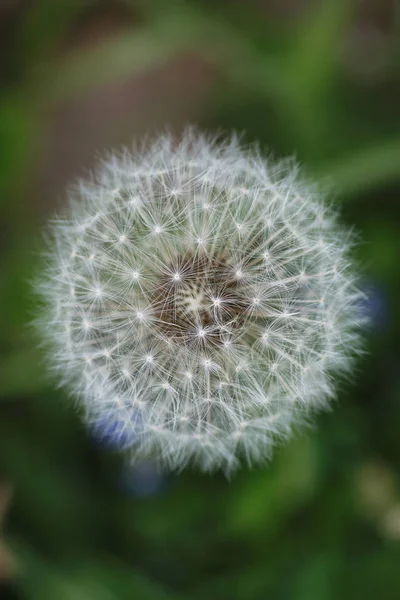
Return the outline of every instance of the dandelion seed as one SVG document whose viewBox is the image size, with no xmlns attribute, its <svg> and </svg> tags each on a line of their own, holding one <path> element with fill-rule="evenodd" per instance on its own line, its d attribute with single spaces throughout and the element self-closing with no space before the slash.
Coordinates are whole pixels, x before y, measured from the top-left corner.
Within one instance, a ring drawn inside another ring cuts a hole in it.
<svg viewBox="0 0 400 600">
<path fill-rule="evenodd" d="M 315 187 L 301 180 L 295 165 L 264 160 L 255 150 L 242 148 L 235 136 L 223 141 L 188 130 L 176 144 L 167 134 L 135 150 L 113 155 L 97 169 L 92 183 L 80 183 L 72 193 L 70 207 L 53 224 L 44 273 L 37 285 L 44 304 L 43 317 L 37 320 L 50 349 L 48 361 L 60 380 L 79 398 L 88 424 L 117 423 L 118 436 L 131 459 L 155 457 L 174 470 L 192 463 L 207 471 L 222 468 L 228 473 L 237 467 L 242 456 L 248 463 L 268 458 L 275 443 L 290 436 L 292 426 L 328 404 L 334 395 L 334 374 L 347 373 L 360 347 L 360 327 L 365 320 L 364 295 L 358 290 L 357 275 L 348 254 L 353 241 Z"/>
</svg>

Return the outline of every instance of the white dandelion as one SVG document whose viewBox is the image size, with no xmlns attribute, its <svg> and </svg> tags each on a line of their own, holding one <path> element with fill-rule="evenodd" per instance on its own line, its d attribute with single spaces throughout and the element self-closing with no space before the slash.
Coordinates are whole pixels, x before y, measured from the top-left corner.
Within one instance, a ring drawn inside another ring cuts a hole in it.
<svg viewBox="0 0 400 600">
<path fill-rule="evenodd" d="M 154 456 L 171 469 L 180 469 L 192 462 L 205 471 L 221 468 L 230 473 L 243 458 L 249 463 L 269 457 L 274 443 L 289 436 L 295 424 L 328 405 L 334 396 L 336 375 L 347 372 L 359 347 L 359 329 L 363 319 L 359 306 L 361 296 L 348 254 L 354 237 L 337 223 L 335 211 L 326 205 L 315 188 L 301 181 L 293 163 L 264 160 L 255 149 L 243 149 L 234 135 L 223 141 L 188 129 L 179 142 L 167 134 L 134 150 L 113 154 L 100 164 L 92 180 L 79 183 L 71 192 L 67 212 L 52 223 L 47 250 L 47 267 L 37 286 L 45 305 L 40 321 L 42 333 L 50 348 L 49 363 L 60 381 L 78 398 L 87 423 L 118 423 L 121 440 L 132 458 Z"/>
</svg>

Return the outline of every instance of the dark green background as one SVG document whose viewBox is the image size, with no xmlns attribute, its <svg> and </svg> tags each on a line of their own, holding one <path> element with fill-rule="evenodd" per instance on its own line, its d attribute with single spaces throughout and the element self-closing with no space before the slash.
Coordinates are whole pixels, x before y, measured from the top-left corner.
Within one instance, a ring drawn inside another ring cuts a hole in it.
<svg viewBox="0 0 400 600">
<path fill-rule="evenodd" d="M 6 542 L 19 566 L 12 580 L 0 583 L 0 598 L 38 600 L 186 599 L 267 600 L 400 599 L 400 345 L 400 226 L 400 6 L 393 1 L 379 0 L 283 0 L 136 1 L 50 0 L 4 2 L 0 3 L 1 56 L 0 141 L 1 262 L 0 267 L 0 467 L 3 480 L 13 485 L 14 495 L 3 525 Z M 245 141 L 258 141 L 264 150 L 278 156 L 295 155 L 309 174 L 328 188 L 340 207 L 343 221 L 356 228 L 362 241 L 354 253 L 363 265 L 372 325 L 366 336 L 366 356 L 359 361 L 354 378 L 343 385 L 331 413 L 318 416 L 315 428 L 298 435 L 288 446 L 278 449 L 270 466 L 241 470 L 232 480 L 190 472 L 172 476 L 157 473 L 151 463 L 128 472 L 119 456 L 82 427 L 65 393 L 45 379 L 45 365 L 29 325 L 35 304 L 29 284 L 39 267 L 40 233 L 46 220 L 61 203 L 66 184 L 86 172 L 98 152 L 168 126 L 177 133 L 189 121 L 211 130 L 243 130 Z"/>
</svg>

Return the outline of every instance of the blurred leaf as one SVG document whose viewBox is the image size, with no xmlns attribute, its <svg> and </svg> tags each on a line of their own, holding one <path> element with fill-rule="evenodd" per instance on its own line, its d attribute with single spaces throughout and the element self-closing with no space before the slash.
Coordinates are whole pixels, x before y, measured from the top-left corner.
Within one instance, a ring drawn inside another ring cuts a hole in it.
<svg viewBox="0 0 400 600">
<path fill-rule="evenodd" d="M 287 93 L 283 96 L 282 117 L 282 125 L 288 132 L 288 138 L 292 138 L 293 147 L 300 150 L 310 160 L 321 154 L 321 146 L 330 135 L 330 103 L 334 101 L 334 84 L 337 73 L 339 48 L 354 7 L 354 0 L 322 0 L 317 9 L 309 13 L 301 21 L 290 52 L 283 65 Z"/>
<path fill-rule="evenodd" d="M 110 36 L 100 45 L 96 45 L 85 51 L 80 50 L 76 53 L 71 54 L 59 64 L 59 61 L 48 64 L 46 70 L 41 72 L 36 87 L 38 95 L 44 94 L 44 101 L 53 101 L 62 100 L 76 94 L 89 87 L 93 87 L 107 84 L 111 81 L 124 79 L 144 72 L 166 62 L 179 51 L 183 51 L 188 41 L 185 31 L 175 37 L 166 35 L 162 27 L 154 27 L 149 29 L 136 29 Z"/>
<path fill-rule="evenodd" d="M 59 64 L 59 61 L 49 62 L 45 70 L 41 69 L 36 82 L 36 94 L 45 101 L 62 99 L 75 94 L 89 87 L 100 86 L 115 80 L 130 77 L 167 63 L 172 57 L 195 51 L 209 63 L 225 70 L 229 78 L 249 87 L 265 89 L 266 94 L 276 96 L 282 95 L 282 81 L 279 66 L 276 62 L 260 55 L 244 36 L 219 19 L 210 19 L 185 6 L 184 10 L 175 12 L 168 10 L 164 17 L 156 19 L 145 27 L 134 29 L 108 37 L 102 44 L 70 56 Z"/>
<path fill-rule="evenodd" d="M 241 486 L 232 491 L 232 503 L 227 516 L 227 529 L 235 534 L 258 535 L 264 535 L 267 530 L 269 534 L 276 532 L 282 521 L 291 511 L 299 509 L 305 501 L 309 499 L 314 490 L 316 474 L 316 463 L 315 450 L 311 437 L 303 436 L 296 439 L 284 448 L 279 449 L 270 468 L 248 477 Z"/>
<path fill-rule="evenodd" d="M 38 351 L 33 347 L 28 347 L 17 350 L 0 361 L 0 396 L 8 397 L 30 395 L 38 392 L 46 387 L 46 381 L 42 370 L 38 364 Z"/>
<path fill-rule="evenodd" d="M 193 49 L 208 61 L 222 68 L 224 73 L 230 80 L 250 89 L 261 91 L 268 97 L 273 97 L 280 103 L 283 94 L 287 93 L 286 84 L 283 79 L 280 61 L 266 53 L 261 52 L 251 38 L 239 28 L 233 27 L 228 21 L 201 3 L 193 3 L 182 0 L 171 0 L 167 3 L 158 0 L 154 1 L 140 0 L 125 0 L 125 3 L 139 9 L 149 20 L 149 28 L 155 28 L 162 27 L 167 35 L 176 39 L 185 34 Z"/>
<path fill-rule="evenodd" d="M 318 554 L 300 558 L 301 564 L 296 577 L 293 578 L 291 594 L 290 595 L 293 600 L 309 600 L 315 598 L 319 600 L 334 600 L 336 596 L 333 590 L 334 574 L 336 567 L 333 557 L 329 554 L 317 553 Z"/>
<path fill-rule="evenodd" d="M 395 182 L 400 180 L 400 139 L 378 141 L 369 147 L 361 148 L 346 155 L 338 160 L 320 168 L 315 174 L 320 180 L 331 181 L 341 196 L 346 197 L 354 197 L 372 189 Z"/>
<path fill-rule="evenodd" d="M 30 106 L 26 106 L 22 97 L 17 92 L 9 93 L 1 96 L 0 103 L 0 206 L 4 216 L 21 218 L 22 214 L 14 215 L 13 212 L 16 208 L 15 197 L 26 179 L 28 169 L 27 160 L 31 155 L 34 137 L 36 131 L 35 118 Z"/>
<path fill-rule="evenodd" d="M 32 309 L 32 303 L 34 295 L 31 286 L 32 279 L 37 265 L 37 258 L 34 253 L 36 242 L 35 237 L 24 235 L 19 231 L 14 233 L 13 246 L 3 254 L 0 264 L 0 325 L 2 337 L 2 343 L 12 350 L 18 352 L 32 341 L 32 332 L 28 326 L 33 316 Z"/>
<path fill-rule="evenodd" d="M 20 55 L 20 60 L 27 61 L 27 64 L 32 64 L 43 59 L 47 61 L 55 47 L 60 44 L 76 17 L 89 7 L 95 5 L 96 0 L 58 0 L 56 3 L 51 0 L 36 0 L 28 6 L 21 24 L 16 34 L 15 43 L 16 52 Z"/>
<path fill-rule="evenodd" d="M 14 543 L 15 550 L 18 554 L 23 565 L 23 573 L 20 579 L 20 586 L 25 592 L 27 600 L 130 600 L 134 599 L 147 600 L 183 600 L 183 597 L 168 591 L 137 572 L 136 568 L 117 562 L 113 557 L 106 557 L 105 561 L 101 556 L 96 563 L 89 557 L 66 567 L 52 564 L 41 559 L 35 551 L 20 543 Z"/>
<path fill-rule="evenodd" d="M 308 102 L 312 98 L 313 102 L 325 102 L 326 98 L 322 95 L 323 91 L 333 79 L 337 63 L 338 48 L 349 23 L 355 7 L 355 0 L 337 0 L 333 3 L 329 0 L 322 0 L 315 11 L 307 13 L 308 17 L 301 19 L 291 52 L 286 61 L 287 76 L 296 89 L 299 98 L 307 98 Z"/>
</svg>

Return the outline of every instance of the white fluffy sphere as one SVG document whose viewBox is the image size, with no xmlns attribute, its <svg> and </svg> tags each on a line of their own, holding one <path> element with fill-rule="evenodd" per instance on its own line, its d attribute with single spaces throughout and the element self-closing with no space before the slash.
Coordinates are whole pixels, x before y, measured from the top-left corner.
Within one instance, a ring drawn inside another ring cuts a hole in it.
<svg viewBox="0 0 400 600">
<path fill-rule="evenodd" d="M 80 182 L 70 194 L 68 211 L 53 222 L 47 250 L 47 267 L 37 287 L 46 305 L 40 324 L 50 349 L 49 359 L 60 380 L 78 397 L 88 423 L 111 423 L 131 457 L 154 455 L 174 470 L 194 461 L 202 470 L 234 470 L 242 456 L 249 462 L 267 457 L 276 441 L 289 435 L 293 425 L 327 404 L 334 394 L 334 375 L 347 371 L 358 345 L 358 331 L 362 318 L 359 308 L 360 293 L 348 257 L 352 236 L 337 224 L 334 212 L 324 204 L 317 190 L 300 180 L 294 165 L 262 159 L 256 150 L 243 149 L 235 136 L 223 141 L 188 130 L 178 142 L 167 134 L 134 150 L 113 154 L 100 164 L 92 180 Z"/>
</svg>

